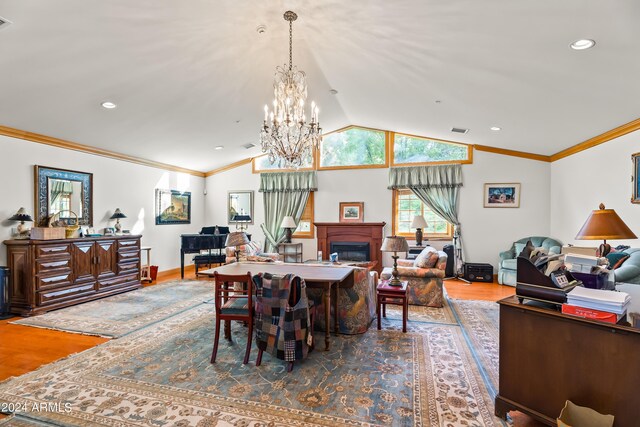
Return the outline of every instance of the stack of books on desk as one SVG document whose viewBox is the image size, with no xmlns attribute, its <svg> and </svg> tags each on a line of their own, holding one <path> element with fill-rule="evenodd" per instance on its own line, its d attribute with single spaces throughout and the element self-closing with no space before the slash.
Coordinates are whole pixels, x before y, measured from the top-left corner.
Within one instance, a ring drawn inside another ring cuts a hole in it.
<svg viewBox="0 0 640 427">
<path fill-rule="evenodd" d="M 600 270 L 608 265 L 608 260 L 604 257 L 599 257 L 570 253 L 565 256 L 564 261 L 568 269 L 573 272 L 588 273 L 594 274 L 600 272 Z"/>
<path fill-rule="evenodd" d="M 593 289 L 581 287 L 576 287 L 567 294 L 567 303 L 562 306 L 562 313 L 613 323 L 618 323 L 622 318 L 626 317 L 626 312 L 631 299 L 628 293 L 608 290 Z"/>
</svg>

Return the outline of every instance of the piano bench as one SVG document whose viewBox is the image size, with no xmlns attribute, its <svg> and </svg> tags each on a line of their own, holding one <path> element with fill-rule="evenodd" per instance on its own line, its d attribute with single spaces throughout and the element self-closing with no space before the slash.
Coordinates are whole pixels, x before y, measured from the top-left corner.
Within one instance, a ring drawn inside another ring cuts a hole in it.
<svg viewBox="0 0 640 427">
<path fill-rule="evenodd" d="M 212 264 L 225 264 L 226 255 L 196 255 L 193 259 L 195 266 L 195 273 L 198 273 L 199 268 L 206 265 L 210 268 Z"/>
</svg>

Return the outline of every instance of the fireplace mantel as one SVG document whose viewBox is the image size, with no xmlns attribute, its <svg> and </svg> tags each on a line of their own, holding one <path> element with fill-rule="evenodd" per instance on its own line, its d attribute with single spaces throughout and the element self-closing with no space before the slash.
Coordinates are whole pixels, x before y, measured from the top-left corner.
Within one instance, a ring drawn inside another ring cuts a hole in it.
<svg viewBox="0 0 640 427">
<path fill-rule="evenodd" d="M 384 236 L 384 232 L 385 222 L 345 223 L 323 222 L 318 222 L 313 224 L 317 227 L 317 242 L 318 251 L 322 251 L 324 257 L 328 258 L 331 242 L 336 241 L 367 242 L 370 244 L 370 257 L 371 261 L 377 261 L 375 268 L 380 274 L 382 267 L 382 254 L 380 250 Z"/>
</svg>

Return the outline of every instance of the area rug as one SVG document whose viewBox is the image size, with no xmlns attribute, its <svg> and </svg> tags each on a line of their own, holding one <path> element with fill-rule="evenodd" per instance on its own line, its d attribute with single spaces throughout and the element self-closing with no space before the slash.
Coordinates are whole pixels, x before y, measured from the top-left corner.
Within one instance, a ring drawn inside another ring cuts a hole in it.
<svg viewBox="0 0 640 427">
<path fill-rule="evenodd" d="M 447 300 L 445 298 L 443 308 L 438 308 L 422 306 L 409 305 L 408 318 L 407 325 L 408 331 L 418 332 L 435 324 L 458 325 L 458 323 Z M 383 317 L 381 324 L 384 329 L 402 330 L 402 307 L 397 305 L 387 305 L 386 312 L 386 317 Z M 377 324 L 377 320 L 374 320 L 374 328 Z"/>
<path fill-rule="evenodd" d="M 174 281 L 147 287 L 141 289 L 54 311 L 41 315 L 10 322 L 16 324 L 112 338 L 123 336 L 134 331 L 170 317 L 201 304 L 206 300 L 213 298 L 213 287 L 212 282 L 205 281 L 185 280 L 187 281 Z"/>
<path fill-rule="evenodd" d="M 248 365 L 241 365 L 247 329 L 234 321 L 234 343 L 221 340 L 216 365 L 209 364 L 213 333 L 213 305 L 201 305 L 146 328 L 0 384 L 0 402 L 12 402 L 29 406 L 36 402 L 70 404 L 69 410 L 42 413 L 24 413 L 19 416 L 61 425 L 95 426 L 100 425 L 197 426 L 299 425 L 490 426 L 503 424 L 493 414 L 493 402 L 459 326 L 435 324 L 419 332 L 400 333 L 372 328 L 366 334 L 331 336 L 331 351 L 314 350 L 305 361 L 296 363 L 292 373 L 287 373 L 284 362 L 265 355 L 261 367 L 255 367 L 255 351 Z"/>
<path fill-rule="evenodd" d="M 471 347 L 474 356 L 477 359 L 489 382 L 489 386 L 493 391 L 492 395 L 498 390 L 499 368 L 499 305 L 495 302 L 453 299 L 449 300 L 457 316 L 464 333 Z"/>
</svg>

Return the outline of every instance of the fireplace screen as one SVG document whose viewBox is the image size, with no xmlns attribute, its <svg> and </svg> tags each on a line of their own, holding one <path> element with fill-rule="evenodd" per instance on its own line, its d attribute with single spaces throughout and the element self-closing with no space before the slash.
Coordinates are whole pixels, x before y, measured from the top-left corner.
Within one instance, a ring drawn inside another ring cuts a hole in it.
<svg viewBox="0 0 640 427">
<path fill-rule="evenodd" d="M 330 247 L 330 252 L 333 253 L 338 252 L 338 261 L 370 261 L 370 244 L 367 242 L 331 242 Z"/>
</svg>

